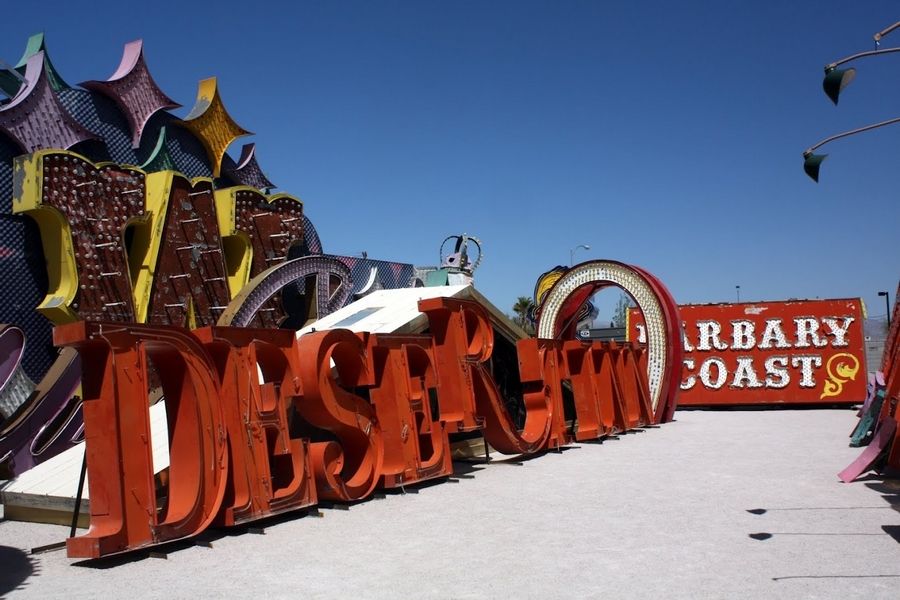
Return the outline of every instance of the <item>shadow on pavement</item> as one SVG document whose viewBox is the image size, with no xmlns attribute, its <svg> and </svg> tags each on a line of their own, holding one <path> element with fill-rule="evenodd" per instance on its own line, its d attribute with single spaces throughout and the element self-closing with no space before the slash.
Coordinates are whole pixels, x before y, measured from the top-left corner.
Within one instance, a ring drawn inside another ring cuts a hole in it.
<svg viewBox="0 0 900 600">
<path fill-rule="evenodd" d="M 892 574 L 888 574 L 884 575 L 807 575 L 791 576 L 773 577 L 772 580 L 776 581 L 798 579 L 859 579 L 882 578 L 900 578 L 900 575 Z"/>
<path fill-rule="evenodd" d="M 882 508 L 887 509 L 900 510 L 900 484 L 895 481 L 886 480 L 882 482 L 867 482 L 865 486 L 881 494 L 888 506 L 817 507 L 784 507 L 767 509 L 763 508 L 747 509 L 746 512 L 756 515 L 763 515 L 770 511 L 824 510 L 869 510 Z M 884 535 L 877 533 L 847 533 L 825 532 L 758 532 L 747 534 L 750 538 L 759 541 L 766 541 L 777 535 L 788 536 L 861 536 Z M 882 531 L 900 544 L 900 525 L 882 525 Z M 895 577 L 894 575 L 884 577 Z"/>
<path fill-rule="evenodd" d="M 847 537 L 858 536 L 881 536 L 885 533 L 855 532 L 759 532 L 747 534 L 749 538 L 761 541 L 768 540 L 775 536 L 843 536 Z"/>
<path fill-rule="evenodd" d="M 131 550 L 98 558 L 81 560 L 71 563 L 73 566 L 97 570 L 111 569 L 122 565 L 146 560 L 167 559 L 169 555 L 199 547 L 212 549 L 215 542 L 226 538 L 254 534 L 265 534 L 265 529 L 302 518 L 310 518 L 323 516 L 319 508 L 326 509 L 330 505 L 324 503 L 311 507 L 306 507 L 273 515 L 227 527 L 211 527 L 195 536 L 170 541 L 151 546 Z"/>
<path fill-rule="evenodd" d="M 484 470 L 488 464 L 482 461 L 460 460 L 453 460 L 453 477 L 469 479 L 474 478 L 477 473 Z"/>
<path fill-rule="evenodd" d="M 29 556 L 21 549 L 0 545 L 0 597 L 12 591 L 22 588 L 25 581 L 36 572 L 35 564 Z"/>
<path fill-rule="evenodd" d="M 885 479 L 882 481 L 876 481 L 864 483 L 867 487 L 881 494 L 883 499 L 888 505 L 888 507 L 896 511 L 900 511 L 900 481 L 893 479 Z M 884 532 L 897 542 L 900 543 L 900 526 L 894 525 L 883 525 L 882 528 Z"/>
<path fill-rule="evenodd" d="M 900 485 L 894 480 L 866 481 L 865 486 L 881 494 L 883 500 L 896 509 L 900 509 Z"/>
<path fill-rule="evenodd" d="M 882 528 L 886 534 L 893 538 L 896 542 L 900 543 L 900 526 L 896 525 L 883 525 Z"/>
</svg>

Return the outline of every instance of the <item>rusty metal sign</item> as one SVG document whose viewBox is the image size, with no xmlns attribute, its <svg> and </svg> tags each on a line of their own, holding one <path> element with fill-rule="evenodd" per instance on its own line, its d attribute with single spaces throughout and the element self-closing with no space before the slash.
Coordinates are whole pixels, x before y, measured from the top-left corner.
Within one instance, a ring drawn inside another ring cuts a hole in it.
<svg viewBox="0 0 900 600">
<path fill-rule="evenodd" d="M 490 446 L 504 454 L 530 454 L 654 423 L 644 354 L 632 344 L 523 339 L 515 345 L 524 422 L 519 426 L 498 386 L 491 360 L 496 345 L 489 313 L 475 301 L 443 298 L 419 301 L 432 326 L 429 335 L 368 334 L 333 328 L 296 337 L 293 331 L 216 326 L 191 330 L 180 327 L 80 321 L 55 328 L 55 343 L 78 351 L 83 368 L 83 408 L 91 505 L 91 530 L 68 541 L 69 556 L 96 558 L 196 535 L 212 524 L 231 526 L 326 501 L 355 502 L 369 497 L 377 487 L 396 488 L 453 474 L 449 434 L 482 431 Z M 153 464 L 150 427 L 151 377 L 158 374 L 167 413 L 169 466 L 162 470 Z M 575 412 L 567 416 L 565 382 L 570 380 Z"/>
</svg>

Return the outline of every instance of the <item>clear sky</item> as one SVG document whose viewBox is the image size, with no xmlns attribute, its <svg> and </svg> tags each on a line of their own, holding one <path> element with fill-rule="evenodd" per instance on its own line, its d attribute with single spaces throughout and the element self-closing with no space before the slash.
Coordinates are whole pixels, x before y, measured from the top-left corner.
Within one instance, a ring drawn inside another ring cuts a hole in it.
<svg viewBox="0 0 900 600">
<path fill-rule="evenodd" d="M 859 60 L 857 77 L 835 108 L 821 91 L 822 66 L 839 58 L 874 47 L 871 35 L 900 19 L 897 2 L 848 3 L 831 0 L 776 2 L 446 1 L 198 2 L 5 2 L 0 20 L 0 57 L 14 64 L 31 34 L 45 31 L 51 59 L 68 83 L 107 78 L 117 68 L 123 44 L 142 37 L 148 66 L 162 89 L 185 107 L 173 112 L 183 118 L 193 105 L 198 80 L 216 75 L 225 105 L 240 125 L 256 133 L 234 143 L 229 152 L 236 159 L 242 143 L 256 141 L 259 164 L 280 189 L 302 198 L 327 252 L 434 265 L 444 237 L 464 232 L 482 239 L 486 256 L 475 278 L 478 289 L 507 311 L 519 295 L 530 295 L 537 274 L 568 259 L 571 248 L 588 243 L 575 259 L 604 258 L 634 263 L 660 276 L 680 303 L 732 301 L 738 284 L 745 300 L 862 296 L 872 317 L 886 313 L 879 290 L 895 291 L 900 273 L 900 188 L 900 124 L 832 143 L 818 185 L 802 172 L 802 150 L 831 134 L 900 115 L 900 54 Z M 900 31 L 884 40 L 883 47 L 900 46 Z"/>
</svg>

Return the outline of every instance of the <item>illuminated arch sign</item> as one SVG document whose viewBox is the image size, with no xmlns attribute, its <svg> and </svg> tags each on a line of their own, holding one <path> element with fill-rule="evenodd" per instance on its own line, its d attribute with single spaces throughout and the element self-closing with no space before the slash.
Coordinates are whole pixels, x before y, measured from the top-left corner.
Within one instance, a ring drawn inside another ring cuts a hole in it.
<svg viewBox="0 0 900 600">
<path fill-rule="evenodd" d="M 580 307 L 596 292 L 606 287 L 616 286 L 629 293 L 646 316 L 647 325 L 645 329 L 649 338 L 646 356 L 646 367 L 651 405 L 656 423 L 671 420 L 676 406 L 678 392 L 677 365 L 682 361 L 682 350 L 678 334 L 678 308 L 666 287 L 653 275 L 638 267 L 611 260 L 593 260 L 574 266 L 559 277 L 546 294 L 538 309 L 537 336 L 542 339 L 571 339 L 574 335 L 573 327 Z"/>
<path fill-rule="evenodd" d="M 863 304 L 858 298 L 837 300 L 812 300 L 730 304 L 686 305 L 679 307 L 683 325 L 684 358 L 680 387 L 679 405 L 687 406 L 820 403 L 825 404 L 862 402 L 866 395 L 866 372 L 863 328 Z M 631 309 L 628 321 L 628 339 L 643 343 L 647 340 L 644 318 L 638 310 Z"/>
</svg>

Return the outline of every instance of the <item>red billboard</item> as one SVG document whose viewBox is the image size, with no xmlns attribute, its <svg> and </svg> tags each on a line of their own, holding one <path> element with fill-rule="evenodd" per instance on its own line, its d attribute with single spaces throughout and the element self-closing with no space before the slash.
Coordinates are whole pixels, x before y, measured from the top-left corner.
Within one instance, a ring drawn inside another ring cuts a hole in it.
<svg viewBox="0 0 900 600">
<path fill-rule="evenodd" d="M 863 327 L 863 305 L 861 299 L 836 299 L 832 300 L 795 300 L 752 303 L 685 305 L 679 307 L 683 329 L 684 357 L 679 406 L 691 406 L 769 404 L 850 404 L 862 402 L 866 396 L 866 374 Z M 646 343 L 643 318 L 638 308 L 632 308 L 628 314 L 627 335 L 629 340 Z"/>
</svg>

